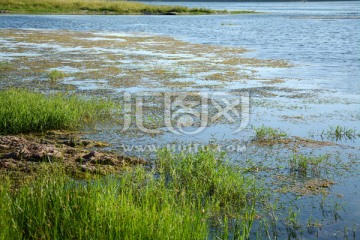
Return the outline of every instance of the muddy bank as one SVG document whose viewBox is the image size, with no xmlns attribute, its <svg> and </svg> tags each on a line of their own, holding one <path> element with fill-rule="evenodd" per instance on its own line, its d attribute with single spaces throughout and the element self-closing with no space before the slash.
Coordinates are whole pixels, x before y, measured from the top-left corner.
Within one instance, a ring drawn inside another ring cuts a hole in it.
<svg viewBox="0 0 360 240">
<path fill-rule="evenodd" d="M 114 173 L 122 170 L 127 167 L 137 165 L 144 165 L 148 163 L 145 160 L 133 157 L 119 155 L 115 153 L 96 150 L 108 145 L 105 143 L 82 139 L 78 136 L 72 134 L 60 132 L 50 132 L 41 137 L 26 135 L 13 136 L 11 135 L 0 136 L 0 172 L 6 173 L 13 172 L 21 172 L 29 174 L 35 171 L 40 164 L 46 164 L 61 163 L 73 174 L 78 174 L 82 172 L 101 174 L 105 174 Z"/>
</svg>

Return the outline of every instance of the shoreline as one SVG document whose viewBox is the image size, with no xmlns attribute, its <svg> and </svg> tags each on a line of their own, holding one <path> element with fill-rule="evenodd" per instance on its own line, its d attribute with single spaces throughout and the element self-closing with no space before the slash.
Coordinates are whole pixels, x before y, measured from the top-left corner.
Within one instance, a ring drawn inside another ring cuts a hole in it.
<svg viewBox="0 0 360 240">
<path fill-rule="evenodd" d="M 245 11 L 216 11 L 212 13 L 180 13 L 176 12 L 160 13 L 136 13 L 138 12 L 130 13 L 107 13 L 109 12 L 103 13 L 90 13 L 86 12 L 86 13 L 77 12 L 71 13 L 63 12 L 59 13 L 47 12 L 4 12 L 6 13 L 0 12 L 0 16 L 4 16 L 9 15 L 7 16 L 20 15 L 48 15 L 55 16 L 59 15 L 74 16 L 78 15 L 83 16 L 102 16 L 106 15 L 113 16 L 152 16 L 150 15 L 157 16 L 194 16 L 215 15 L 229 15 L 250 14 L 259 14 L 259 12 L 253 11 L 249 11 L 243 10 Z"/>
<path fill-rule="evenodd" d="M 69 1 L 57 0 L 53 1 L 45 0 L 19 1 L 7 0 L 3 0 L 0 7 L 0 14 L 48 14 L 75 15 L 204 15 L 227 14 L 241 14 L 254 13 L 255 11 L 242 10 L 238 11 L 218 10 L 213 10 L 205 8 L 191 8 L 183 6 L 159 5 L 153 5 L 144 3 L 127 1 L 110 1 L 106 0 L 84 1 L 73 0 Z"/>
</svg>

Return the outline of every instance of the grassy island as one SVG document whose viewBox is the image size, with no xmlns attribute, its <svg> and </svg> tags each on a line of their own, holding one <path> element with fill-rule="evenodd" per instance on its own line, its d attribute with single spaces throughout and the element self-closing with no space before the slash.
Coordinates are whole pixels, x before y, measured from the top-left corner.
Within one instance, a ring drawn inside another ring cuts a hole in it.
<svg viewBox="0 0 360 240">
<path fill-rule="evenodd" d="M 253 11 L 242 11 L 230 12 L 226 10 L 221 10 L 221 11 L 202 8 L 190 8 L 182 6 L 157 6 L 136 2 L 101 0 L 30 0 L 0 0 L 0 12 L 3 13 L 26 14 L 99 14 L 122 15 L 137 15 L 135 14 L 144 15 L 185 15 L 208 14 L 229 14 L 250 13 Z"/>
</svg>

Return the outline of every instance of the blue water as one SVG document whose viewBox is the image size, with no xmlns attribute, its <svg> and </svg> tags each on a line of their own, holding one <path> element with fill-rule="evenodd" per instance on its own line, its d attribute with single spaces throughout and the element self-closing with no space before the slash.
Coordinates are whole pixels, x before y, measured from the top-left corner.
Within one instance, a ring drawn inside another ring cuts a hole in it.
<svg viewBox="0 0 360 240">
<path fill-rule="evenodd" d="M 283 72 L 287 78 L 301 78 L 303 84 L 309 84 L 313 87 L 336 90 L 348 94 L 360 93 L 360 2 L 318 2 L 268 3 L 168 3 L 164 2 L 160 4 L 167 4 L 186 5 L 192 7 L 204 7 L 218 9 L 238 10 L 243 9 L 264 12 L 260 14 L 204 16 L 15 16 L 0 16 L 0 28 L 70 29 L 75 30 L 90 30 L 161 34 L 192 42 L 208 44 L 239 46 L 255 50 L 251 55 L 256 57 L 286 59 L 300 67 Z"/>
</svg>

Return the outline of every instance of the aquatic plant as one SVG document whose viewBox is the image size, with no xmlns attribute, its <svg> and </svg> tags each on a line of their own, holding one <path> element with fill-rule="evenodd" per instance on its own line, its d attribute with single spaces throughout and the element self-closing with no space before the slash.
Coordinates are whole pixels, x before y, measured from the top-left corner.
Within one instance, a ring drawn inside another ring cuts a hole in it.
<svg viewBox="0 0 360 240">
<path fill-rule="evenodd" d="M 63 78 L 67 75 L 66 74 L 58 70 L 53 70 L 48 73 L 48 74 L 51 81 L 55 81 Z"/>
<path fill-rule="evenodd" d="M 317 219 L 315 220 L 311 214 L 307 221 L 306 228 L 307 226 L 307 230 L 309 234 L 317 234 L 319 230 L 320 229 L 322 228 L 322 224 Z"/>
<path fill-rule="evenodd" d="M 360 137 L 360 133 L 357 133 L 355 129 L 347 127 L 345 127 L 337 125 L 338 126 L 331 126 L 327 131 L 323 130 L 321 134 L 319 135 L 323 138 L 326 138 L 337 141 L 342 140 L 351 140 Z"/>
<path fill-rule="evenodd" d="M 260 191 L 256 186 L 254 179 L 246 177 L 238 170 L 225 163 L 221 157 L 212 152 L 203 152 L 193 155 L 173 155 L 164 150 L 159 153 L 156 170 L 149 171 L 142 167 L 134 167 L 116 175 L 79 181 L 67 176 L 64 167 L 56 163 L 49 165 L 39 172 L 36 179 L 18 189 L 14 189 L 14 183 L 6 176 L 0 187 L 0 201 L 4 203 L 0 208 L 0 239 L 90 239 L 163 239 L 171 237 L 173 239 L 205 239 L 210 237 L 233 236 L 237 239 L 248 239 L 255 216 L 254 204 Z"/>
<path fill-rule="evenodd" d="M 298 233 L 301 228 L 300 222 L 299 219 L 299 214 L 300 210 L 293 210 L 291 206 L 288 211 L 288 216 L 287 216 L 285 221 L 287 233 L 288 233 L 289 239 L 297 239 L 299 233 Z"/>
<path fill-rule="evenodd" d="M 206 196 L 206 197 L 210 196 L 218 199 L 219 204 L 235 203 L 241 205 L 252 199 L 251 198 L 248 191 L 254 186 L 254 180 L 246 177 L 235 167 L 223 162 L 223 159 L 215 157 L 216 155 L 210 151 L 195 155 L 187 155 L 183 154 L 175 155 L 166 150 L 160 151 L 157 163 L 158 171 L 166 176 L 167 179 L 172 179 L 173 187 L 177 189 L 181 192 L 182 191 L 196 193 L 193 197 Z"/>
<path fill-rule="evenodd" d="M 289 159 L 290 171 L 298 171 L 300 174 L 305 175 L 307 174 L 308 170 L 310 170 L 314 172 L 318 172 L 320 164 L 324 163 L 325 161 L 329 159 L 329 155 L 312 156 L 308 156 L 301 154 L 295 154 Z"/>
<path fill-rule="evenodd" d="M 270 127 L 268 127 L 261 125 L 263 126 L 257 127 L 253 127 L 253 128 L 255 131 L 255 140 L 258 141 L 277 140 L 281 139 L 282 138 L 287 137 L 287 134 L 283 131 L 279 129 Z"/>
<path fill-rule="evenodd" d="M 16 89 L 4 90 L 0 92 L 0 133 L 5 134 L 11 134 L 33 132 L 62 129 L 63 130 L 80 128 L 83 124 L 92 124 L 105 116 L 108 116 L 115 107 L 114 104 L 108 101 L 91 99 L 87 100 L 74 96 L 68 96 L 64 94 L 55 94 L 47 95 L 39 93 Z"/>
</svg>

